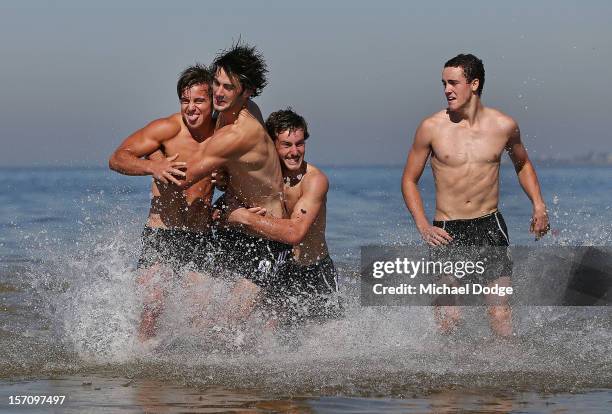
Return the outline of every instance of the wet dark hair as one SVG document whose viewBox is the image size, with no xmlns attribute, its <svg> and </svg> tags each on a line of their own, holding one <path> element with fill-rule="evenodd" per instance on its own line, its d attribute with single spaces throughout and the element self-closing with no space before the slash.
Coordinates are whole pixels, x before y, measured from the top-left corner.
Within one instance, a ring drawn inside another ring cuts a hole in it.
<svg viewBox="0 0 612 414">
<path fill-rule="evenodd" d="M 308 127 L 304 118 L 295 112 L 291 107 L 287 107 L 286 109 L 277 111 L 270 114 L 265 123 L 266 128 L 269 135 L 275 142 L 278 136 L 278 135 L 286 131 L 292 132 L 296 130 L 302 129 L 304 133 L 304 139 L 309 138 Z"/>
<path fill-rule="evenodd" d="M 177 92 L 179 99 L 182 97 L 183 90 L 190 88 L 195 85 L 205 84 L 209 86 L 209 95 L 212 96 L 212 74 L 208 67 L 198 63 L 188 67 L 180 73 L 177 85 Z"/>
<path fill-rule="evenodd" d="M 242 86 L 243 90 L 252 90 L 251 97 L 257 97 L 267 84 L 266 73 L 268 72 L 266 64 L 262 55 L 255 47 L 242 43 L 239 39 L 230 49 L 221 51 L 215 59 L 212 65 L 212 70 L 215 75 L 219 69 L 223 69 L 228 76 L 237 78 Z"/>
<path fill-rule="evenodd" d="M 444 67 L 460 67 L 463 69 L 463 73 L 466 78 L 467 82 L 471 83 L 475 79 L 479 79 L 479 85 L 476 93 L 481 97 L 485 81 L 485 72 L 482 60 L 481 60 L 472 54 L 459 54 L 445 63 Z"/>
</svg>

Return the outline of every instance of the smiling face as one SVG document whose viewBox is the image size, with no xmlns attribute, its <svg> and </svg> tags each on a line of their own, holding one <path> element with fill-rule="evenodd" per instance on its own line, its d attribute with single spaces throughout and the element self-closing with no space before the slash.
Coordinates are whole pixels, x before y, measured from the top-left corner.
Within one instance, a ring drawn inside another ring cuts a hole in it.
<svg viewBox="0 0 612 414">
<path fill-rule="evenodd" d="M 230 77 L 223 68 L 219 68 L 214 77 L 213 84 L 213 91 L 214 107 L 216 111 L 223 112 L 232 109 L 241 108 L 245 101 L 250 95 L 249 91 L 244 91 L 237 78 L 233 76 Z"/>
<path fill-rule="evenodd" d="M 442 82 L 444 86 L 444 91 L 448 106 L 448 111 L 457 111 L 466 106 L 476 94 L 478 88 L 479 80 L 475 78 L 472 82 L 468 82 L 466 78 L 462 67 L 444 67 L 442 74 Z"/>
<path fill-rule="evenodd" d="M 304 129 L 296 129 L 291 131 L 287 130 L 277 135 L 275 142 L 276 149 L 282 164 L 285 169 L 291 171 L 295 171 L 299 170 L 303 163 L 305 151 L 305 146 Z"/>
<path fill-rule="evenodd" d="M 197 84 L 183 90 L 180 100 L 181 106 L 181 115 L 184 122 L 189 128 L 194 129 L 202 127 L 212 116 L 212 110 L 211 99 L 209 91 L 209 85 L 205 84 Z"/>
</svg>

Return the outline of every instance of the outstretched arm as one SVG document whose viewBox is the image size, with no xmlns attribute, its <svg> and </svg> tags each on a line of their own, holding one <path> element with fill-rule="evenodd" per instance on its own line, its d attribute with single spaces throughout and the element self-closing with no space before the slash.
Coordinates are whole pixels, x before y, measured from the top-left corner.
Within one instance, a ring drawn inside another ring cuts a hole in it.
<svg viewBox="0 0 612 414">
<path fill-rule="evenodd" d="M 177 161 L 178 154 L 168 157 L 155 157 L 148 159 L 142 158 L 152 154 L 159 150 L 165 141 L 174 138 L 181 128 L 169 119 L 161 119 L 152 122 L 146 126 L 127 137 L 109 158 L 109 168 L 122 174 L 129 175 L 151 175 L 156 179 L 164 183 L 172 182 L 179 183 L 175 176 L 185 176 L 184 172 L 180 170 L 186 163 Z"/>
<path fill-rule="evenodd" d="M 431 152 L 431 126 L 429 120 L 424 120 L 416 131 L 413 145 L 409 153 L 402 179 L 402 191 L 405 203 L 408 208 L 423 239 L 430 245 L 437 245 L 446 244 L 452 239 L 445 230 L 439 228 L 431 225 L 426 216 L 421 196 L 418 187 L 419 180 L 423 172 L 428 158 Z"/>
<path fill-rule="evenodd" d="M 539 183 L 535 169 L 529 158 L 526 150 L 522 143 L 518 126 L 515 122 L 512 127 L 509 140 L 506 149 L 514 165 L 520 185 L 531 201 L 533 206 L 533 213 L 530 228 L 530 232 L 534 233 L 537 239 L 545 235 L 550 228 L 547 215 L 546 206 L 542 197 Z"/>
<path fill-rule="evenodd" d="M 292 245 L 296 245 L 302 242 L 326 201 L 326 196 L 329 186 L 327 178 L 323 173 L 310 177 L 305 177 L 302 184 L 303 190 L 303 194 L 296 203 L 293 211 L 289 219 L 283 219 L 264 216 L 251 212 L 244 208 L 238 209 L 233 211 L 228 218 L 228 222 L 242 225 L 259 234 L 269 239 Z"/>
</svg>

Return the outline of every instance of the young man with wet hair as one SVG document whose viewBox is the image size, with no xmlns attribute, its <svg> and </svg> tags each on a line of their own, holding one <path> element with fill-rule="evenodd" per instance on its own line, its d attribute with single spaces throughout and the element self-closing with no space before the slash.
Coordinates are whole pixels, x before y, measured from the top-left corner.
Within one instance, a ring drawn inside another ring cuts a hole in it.
<svg viewBox="0 0 612 414">
<path fill-rule="evenodd" d="M 281 168 L 274 144 L 257 116 L 258 108 L 250 101 L 251 97 L 258 96 L 266 84 L 266 66 L 263 58 L 256 48 L 239 42 L 217 56 L 213 64 L 213 103 L 215 110 L 219 113 L 216 132 L 213 137 L 201 144 L 187 164 L 185 180 L 181 182 L 181 187 L 188 187 L 217 169 L 223 169 L 227 177 L 227 189 L 224 203 L 231 208 L 259 206 L 270 216 L 280 218 L 286 217 L 283 199 L 283 186 Z M 220 229 L 219 234 L 221 267 L 242 276 L 233 289 L 227 314 L 229 322 L 242 320 L 250 314 L 262 288 L 267 288 L 279 268 L 291 254 L 291 246 L 266 238 L 233 229 Z"/>
<path fill-rule="evenodd" d="M 499 199 L 499 170 L 503 150 L 507 151 L 514 165 L 520 184 L 531 201 L 533 208 L 530 230 L 538 238 L 544 236 L 549 229 L 547 213 L 535 170 L 522 143 L 519 128 L 515 120 L 498 110 L 484 106 L 481 101 L 485 78 L 484 67 L 481 60 L 471 54 L 460 54 L 445 63 L 441 76 L 448 107 L 423 120 L 416 132 L 403 174 L 402 190 L 406 204 L 422 237 L 432 248 L 432 253 L 458 249 L 462 246 L 491 246 L 491 251 L 498 251 L 492 259 L 494 272 L 484 276 L 489 285 L 510 286 L 512 265 L 506 251 L 509 241 L 507 229 L 498 207 Z M 427 219 L 418 187 L 418 182 L 430 155 L 436 190 L 436 205 L 433 225 Z M 486 298 L 492 331 L 501 336 L 512 335 L 511 310 L 506 298 L 495 303 Z M 435 309 L 437 320 L 442 331 L 453 331 L 460 319 L 459 308 L 454 305 Z"/>
<path fill-rule="evenodd" d="M 180 75 L 177 85 L 177 92 L 180 102 L 180 112 L 154 121 L 127 137 L 110 157 L 109 167 L 124 175 L 149 175 L 153 176 L 151 208 L 142 236 L 143 246 L 138 266 L 141 271 L 138 281 L 147 291 L 139 332 L 140 339 L 145 340 L 155 335 L 157 319 L 162 310 L 164 291 L 156 280 L 168 269 L 176 272 L 188 265 L 200 271 L 208 269 L 207 257 L 211 249 L 211 205 L 213 190 L 210 175 L 203 175 L 189 189 L 183 190 L 178 187 L 178 178 L 185 176 L 183 169 L 189 156 L 199 148 L 199 144 L 206 141 L 214 133 L 214 123 L 212 117 L 212 75 L 207 67 L 197 64 L 185 69 Z"/>
<path fill-rule="evenodd" d="M 329 184 L 327 177 L 320 169 L 305 161 L 306 141 L 309 136 L 307 123 L 301 116 L 289 108 L 271 113 L 265 123 L 269 136 L 273 138 L 283 172 L 285 202 L 291 217 L 285 219 L 263 216 L 245 208 L 234 210 L 227 219 L 232 224 L 242 226 L 266 238 L 293 245 L 293 260 L 290 265 L 284 268 L 273 287 L 275 301 L 289 313 L 286 317 L 297 319 L 316 317 L 336 316 L 339 310 L 337 272 L 329 254 L 325 237 L 326 221 L 326 200 Z"/>
</svg>

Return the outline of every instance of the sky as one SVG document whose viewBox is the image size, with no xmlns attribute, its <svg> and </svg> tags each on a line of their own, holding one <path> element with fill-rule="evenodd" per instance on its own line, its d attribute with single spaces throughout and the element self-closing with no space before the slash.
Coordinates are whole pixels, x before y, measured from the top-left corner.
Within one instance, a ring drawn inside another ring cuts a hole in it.
<svg viewBox="0 0 612 414">
<path fill-rule="evenodd" d="M 180 110 L 175 90 L 179 71 L 196 62 L 209 64 L 217 53 L 239 38 L 260 48 L 269 66 L 269 84 L 256 100 L 265 115 L 290 105 L 307 119 L 311 134 L 307 147 L 307 160 L 323 165 L 403 165 L 415 130 L 423 118 L 446 107 L 440 75 L 444 62 L 459 53 L 473 53 L 482 59 L 487 73 L 482 103 L 507 113 L 519 122 L 526 147 L 533 157 L 569 157 L 590 152 L 612 152 L 610 121 L 612 50 L 611 1 L 517 1 L 507 2 L 473 1 L 399 2 L 387 1 L 325 1 L 197 2 L 124 1 L 85 2 L 79 1 L 3 1 L 0 6 L 0 140 L 0 166 L 53 165 L 105 165 L 111 152 L 126 136 L 153 120 Z"/>
</svg>

